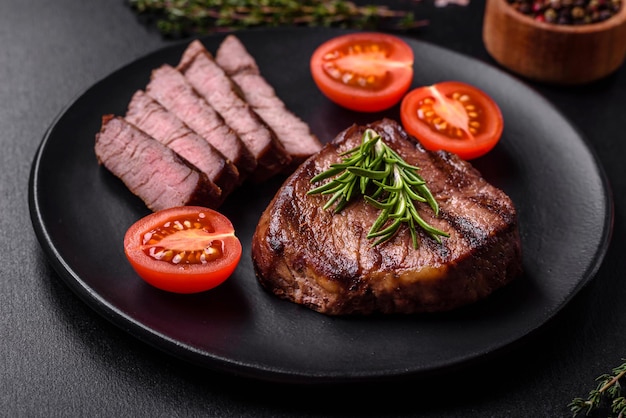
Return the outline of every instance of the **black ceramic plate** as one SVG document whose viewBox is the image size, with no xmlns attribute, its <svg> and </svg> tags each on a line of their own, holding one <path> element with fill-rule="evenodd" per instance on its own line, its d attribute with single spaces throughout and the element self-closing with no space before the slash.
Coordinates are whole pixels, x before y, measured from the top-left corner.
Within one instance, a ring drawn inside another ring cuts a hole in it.
<svg viewBox="0 0 626 418">
<path fill-rule="evenodd" d="M 233 221 L 244 248 L 244 256 L 234 275 L 224 285 L 203 294 L 183 296 L 162 292 L 147 285 L 130 269 L 121 246 L 126 228 L 149 212 L 140 201 L 126 190 L 122 183 L 98 165 L 92 147 L 104 113 L 123 114 L 133 92 L 146 86 L 151 70 L 164 63 L 176 64 L 186 44 L 176 44 L 135 61 L 91 87 L 62 113 L 44 137 L 33 164 L 29 189 L 32 223 L 42 246 L 61 278 L 91 307 L 134 336 L 173 355 L 202 366 L 249 377 L 288 382 L 358 381 L 438 372 L 480 358 L 511 345 L 546 323 L 591 279 L 604 256 L 612 226 L 613 204 L 602 169 L 578 131 L 548 102 L 515 79 L 483 63 L 422 42 L 407 40 L 416 53 L 415 86 L 450 80 L 466 81 L 488 92 L 501 107 L 506 125 L 502 140 L 490 154 L 475 161 L 475 166 L 493 183 L 506 191 L 518 207 L 524 254 L 524 276 L 481 303 L 448 314 L 359 318 L 332 318 L 279 299 L 263 291 L 256 282 L 250 259 L 250 240 L 259 217 L 283 179 L 278 178 L 259 187 L 242 186 L 221 209 Z M 287 29 L 243 32 L 238 35 L 258 61 L 263 74 L 275 87 L 278 95 L 326 142 L 351 124 L 368 122 L 387 116 L 398 119 L 398 108 L 379 114 L 356 114 L 333 105 L 317 91 L 308 72 L 308 58 L 320 43 L 343 32 L 329 30 Z M 203 38 L 209 50 L 215 51 L 222 36 Z"/>
</svg>

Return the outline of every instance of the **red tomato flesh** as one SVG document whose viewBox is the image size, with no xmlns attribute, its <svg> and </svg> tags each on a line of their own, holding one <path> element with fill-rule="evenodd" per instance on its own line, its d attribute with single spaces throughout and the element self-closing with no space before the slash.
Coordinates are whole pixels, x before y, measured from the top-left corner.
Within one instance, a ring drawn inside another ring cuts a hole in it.
<svg viewBox="0 0 626 418">
<path fill-rule="evenodd" d="M 241 258 L 242 248 L 240 241 L 235 235 L 232 223 L 223 214 L 211 209 L 194 206 L 187 206 L 163 210 L 151 214 L 134 223 L 126 232 L 124 240 L 124 251 L 131 265 L 140 277 L 150 284 L 160 289 L 177 293 L 193 293 L 205 291 L 215 287 L 224 282 L 234 272 Z"/>
<path fill-rule="evenodd" d="M 467 160 L 479 157 L 490 151 L 500 139 L 503 128 L 503 120 L 501 112 L 497 104 L 485 93 L 476 87 L 460 82 L 444 82 L 433 85 L 421 87 L 411 91 L 404 98 L 401 105 L 401 120 L 406 131 L 418 139 L 428 150 L 444 150 L 452 152 Z"/>
<path fill-rule="evenodd" d="M 367 112 L 372 112 L 384 110 L 398 103 L 410 87 L 413 76 L 413 64 L 414 56 L 411 47 L 403 40 L 395 36 L 381 33 L 366 32 L 339 36 L 324 43 L 315 50 L 310 61 L 310 70 L 315 83 L 324 95 L 339 105 L 352 110 Z"/>
</svg>

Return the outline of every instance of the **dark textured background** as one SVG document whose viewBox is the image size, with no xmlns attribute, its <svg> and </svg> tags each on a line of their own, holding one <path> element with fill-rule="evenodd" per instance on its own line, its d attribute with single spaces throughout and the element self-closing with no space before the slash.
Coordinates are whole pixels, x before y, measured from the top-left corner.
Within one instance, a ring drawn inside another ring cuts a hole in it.
<svg viewBox="0 0 626 418">
<path fill-rule="evenodd" d="M 41 139 L 58 114 L 89 86 L 123 65 L 169 43 L 153 29 L 144 25 L 122 0 L 57 0 L 50 2 L 31 0 L 6 0 L 0 3 L 0 155 L 1 167 L 0 227 L 3 251 L 0 272 L 0 416 L 208 416 L 216 417 L 337 416 L 507 417 L 569 417 L 567 405 L 573 396 L 584 396 L 595 385 L 594 378 L 621 363 L 626 356 L 626 272 L 624 214 L 626 180 L 624 118 L 626 111 L 626 67 L 599 83 L 570 89 L 529 83 L 576 124 L 599 156 L 614 191 L 615 221 L 611 245 L 596 278 L 558 316 L 531 339 L 475 367 L 434 379 L 428 383 L 408 381 L 334 387 L 301 387 L 254 382 L 200 370 L 144 345 L 96 314 L 70 291 L 51 269 L 35 237 L 29 217 L 27 195 L 30 166 Z M 415 37 L 492 63 L 481 42 L 483 1 L 473 0 L 468 7 L 449 6 L 438 10 L 427 1 L 414 6 L 417 14 L 430 20 L 430 25 L 414 33 Z"/>
</svg>

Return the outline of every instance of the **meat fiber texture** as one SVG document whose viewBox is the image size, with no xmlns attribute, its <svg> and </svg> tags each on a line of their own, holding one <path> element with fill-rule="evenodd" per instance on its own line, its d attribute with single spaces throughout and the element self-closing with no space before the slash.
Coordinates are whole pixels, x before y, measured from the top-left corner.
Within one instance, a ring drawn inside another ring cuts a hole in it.
<svg viewBox="0 0 626 418">
<path fill-rule="evenodd" d="M 261 74 L 260 70 L 254 58 L 236 36 L 230 35 L 224 39 L 217 51 L 215 58 L 217 62 L 238 86 L 244 98 L 254 110 L 276 134 L 278 139 L 292 159 L 291 166 L 287 169 L 291 171 L 311 155 L 320 150 L 322 146 L 319 140 L 311 131 L 307 123 L 291 112 L 277 95 L 274 89 Z"/>
<path fill-rule="evenodd" d="M 241 176 L 245 177 L 256 169 L 257 161 L 251 152 L 231 127 L 226 124 L 221 116 L 197 93 L 189 82 L 180 72 L 170 65 L 165 64 L 152 71 L 150 82 L 146 87 L 146 92 L 164 107 L 212 145 L 236 165 Z"/>
<path fill-rule="evenodd" d="M 292 146 L 293 158 L 272 129 L 256 112 L 232 78 L 217 64 L 212 55 L 201 42 L 196 40 L 191 42 L 183 53 L 177 68 L 164 64 L 153 70 L 145 89 L 136 91 L 129 103 L 125 117 L 105 114 L 100 132 L 96 136 L 96 155 L 98 161 L 118 177 L 153 210 L 193 203 L 217 209 L 230 193 L 247 179 L 253 182 L 259 182 L 279 173 L 291 172 L 295 167 L 290 164 L 316 152 L 320 145 L 316 138 L 309 140 L 299 148 Z M 284 120 L 297 120 L 278 98 L 266 97 L 275 106 L 273 112 L 286 115 Z M 254 60 L 241 44 L 241 48 L 232 48 L 230 54 L 238 54 L 248 62 L 255 66 Z M 308 126 L 292 124 L 293 136 L 290 140 L 299 140 L 300 131 L 308 131 Z M 256 75 L 257 84 L 265 83 L 266 94 L 275 95 L 273 90 L 260 75 Z M 152 169 L 141 164 L 153 164 L 155 179 L 146 177 Z M 186 169 L 190 177 L 183 182 L 179 177 Z M 119 144 L 126 144 L 132 152 L 123 151 Z M 274 120 L 283 120 L 281 116 L 276 116 Z M 145 150 L 149 155 L 140 155 Z M 189 186 L 196 181 L 195 188 Z"/>
<path fill-rule="evenodd" d="M 522 255 L 516 210 L 510 198 L 501 190 L 488 183 L 471 164 L 449 153 L 427 151 L 394 121 L 385 119 L 366 126 L 350 126 L 318 153 L 306 160 L 284 183 L 262 215 L 253 237 L 252 248 L 253 263 L 260 285 L 277 296 L 329 315 L 405 314 L 448 311 L 482 300 L 520 275 L 522 271 Z M 375 246 L 365 237 L 380 211 L 361 199 L 354 201 L 338 214 L 322 208 L 329 196 L 307 194 L 314 186 L 309 180 L 341 159 L 339 153 L 360 145 L 364 131 L 369 127 L 377 131 L 385 141 L 409 163 L 417 166 L 440 207 L 439 217 L 425 204 L 416 202 L 417 210 L 426 222 L 450 234 L 449 238 L 442 237 L 440 244 L 418 228 L 419 247 L 415 249 L 405 225 L 392 240 Z"/>
<path fill-rule="evenodd" d="M 186 159 L 207 175 L 207 177 L 221 189 L 219 206 L 239 183 L 239 172 L 234 164 L 208 142 L 187 126 L 180 119 L 163 107 L 155 100 L 143 91 L 139 90 L 131 98 L 125 118 L 136 126 Z"/>
<path fill-rule="evenodd" d="M 202 43 L 196 40 L 192 42 L 183 55 L 177 68 L 185 77 L 193 87 L 238 135 L 257 161 L 257 167 L 251 180 L 262 181 L 282 171 L 285 166 L 290 164 L 291 158 L 275 134 L 244 99 L 238 91 L 234 82 L 215 61 L 211 53 L 205 49 Z"/>
<path fill-rule="evenodd" d="M 95 152 L 99 162 L 122 181 L 130 191 L 140 197 L 149 209 L 156 211 L 176 206 L 193 205 L 210 205 L 219 202 L 221 190 L 208 179 L 206 175 L 176 153 L 121 117 L 105 114 L 100 132 L 96 135 Z"/>
</svg>

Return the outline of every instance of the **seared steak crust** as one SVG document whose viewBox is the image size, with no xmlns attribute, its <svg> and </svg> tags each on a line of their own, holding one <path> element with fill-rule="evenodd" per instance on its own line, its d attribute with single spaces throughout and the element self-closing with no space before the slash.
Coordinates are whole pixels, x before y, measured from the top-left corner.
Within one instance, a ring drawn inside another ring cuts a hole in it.
<svg viewBox="0 0 626 418">
<path fill-rule="evenodd" d="M 104 115 L 102 121 L 101 131 L 96 135 L 95 152 L 99 163 L 105 166 L 110 172 L 123 181 L 129 190 L 142 199 L 148 208 L 154 211 L 185 205 L 197 205 L 215 208 L 221 200 L 219 188 L 209 180 L 207 176 L 194 166 L 176 153 L 121 117 L 110 115 Z"/>
<path fill-rule="evenodd" d="M 317 154 L 308 159 L 287 179 L 260 218 L 252 243 L 252 259 L 260 284 L 275 295 L 329 315 L 434 312 L 447 311 L 483 299 L 521 274 L 521 248 L 515 207 L 509 197 L 502 191 L 491 185 L 468 163 L 449 153 L 427 151 L 394 121 L 384 120 L 366 126 L 351 126 Z M 449 233 L 440 244 L 418 229 L 420 248 L 414 249 L 405 226 L 392 240 L 374 247 L 366 235 L 379 212 L 359 198 L 338 214 L 321 209 L 328 197 L 319 195 L 305 195 L 311 188 L 310 179 L 342 158 L 337 153 L 358 146 L 367 127 L 373 128 L 408 162 L 421 168 L 420 172 L 440 206 L 440 216 L 436 218 L 428 206 L 416 203 L 419 213 L 430 224 Z"/>
</svg>

